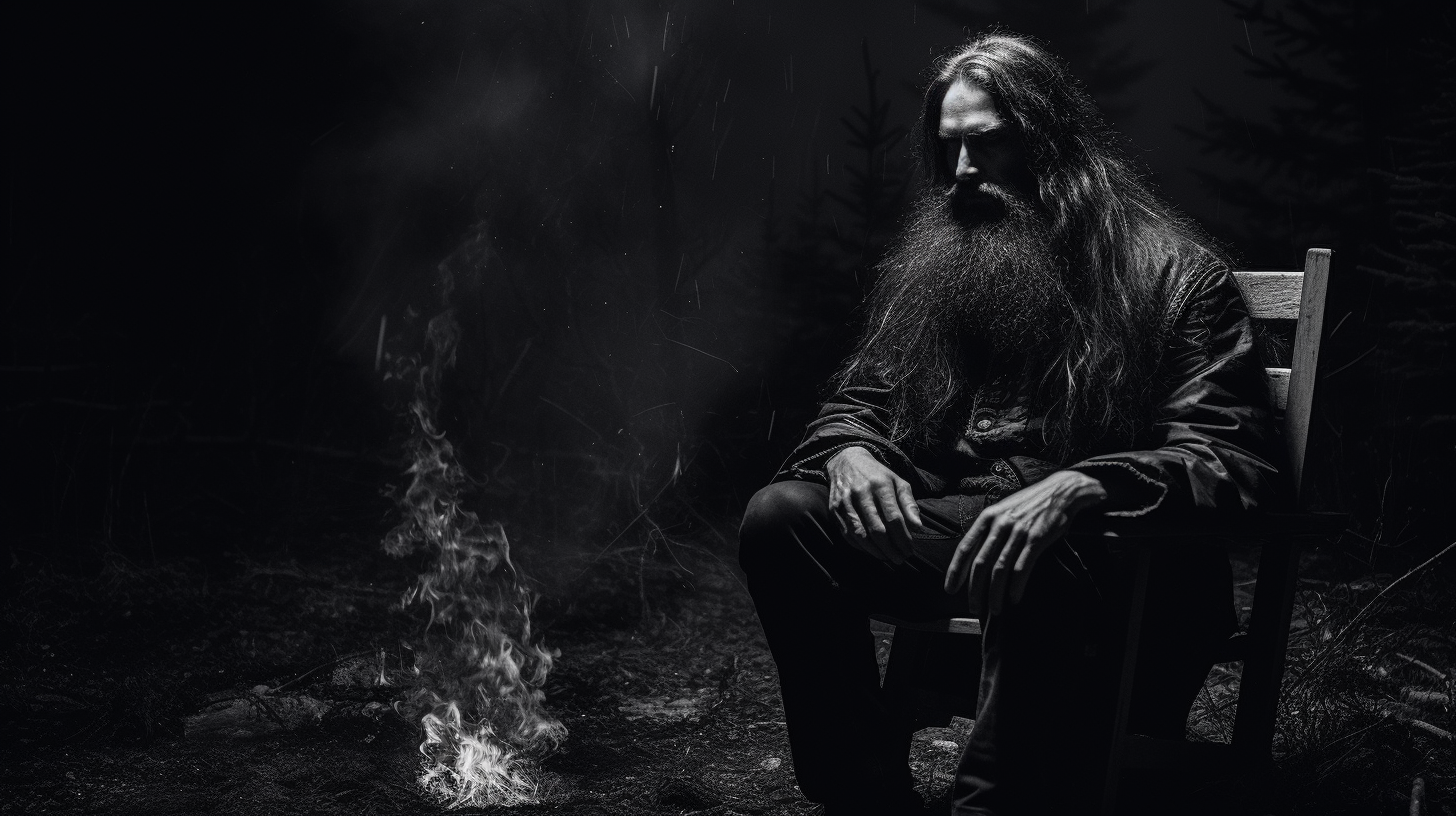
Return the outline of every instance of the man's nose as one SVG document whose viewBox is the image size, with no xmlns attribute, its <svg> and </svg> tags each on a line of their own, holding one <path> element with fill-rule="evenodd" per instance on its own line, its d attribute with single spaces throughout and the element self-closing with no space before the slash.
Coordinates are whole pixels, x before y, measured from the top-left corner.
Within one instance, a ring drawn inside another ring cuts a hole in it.
<svg viewBox="0 0 1456 816">
<path fill-rule="evenodd" d="M 978 163 L 974 161 L 967 146 L 963 142 L 960 147 L 954 175 L 958 181 L 975 179 L 980 173 Z"/>
</svg>

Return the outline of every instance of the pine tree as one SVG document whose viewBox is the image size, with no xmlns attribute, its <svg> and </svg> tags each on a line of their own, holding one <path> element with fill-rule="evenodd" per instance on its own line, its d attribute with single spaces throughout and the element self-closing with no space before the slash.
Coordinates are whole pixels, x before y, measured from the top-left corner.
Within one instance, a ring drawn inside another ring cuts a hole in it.
<svg viewBox="0 0 1456 816">
<path fill-rule="evenodd" d="M 1429 67 L 1427 101 L 1420 106 L 1411 133 L 1389 136 L 1393 170 L 1371 172 L 1388 192 L 1388 241 L 1371 245 L 1359 270 L 1374 278 L 1388 302 L 1398 305 L 1380 326 L 1371 364 L 1397 386 L 1384 401 L 1397 434 L 1394 469 L 1408 475 L 1396 485 L 1408 497 L 1410 516 L 1418 529 L 1450 528 L 1444 508 L 1455 479 L 1445 474 L 1456 451 L 1456 413 L 1452 412 L 1448 391 L 1456 380 L 1456 358 L 1450 353 L 1456 341 L 1456 59 L 1449 46 L 1456 34 L 1456 14 L 1449 11 L 1414 50 L 1421 64 Z"/>
<path fill-rule="evenodd" d="M 859 163 L 845 166 L 851 180 L 846 191 L 829 191 L 828 196 L 851 214 L 851 229 L 838 235 L 838 242 L 851 256 L 857 279 L 866 288 L 871 282 L 874 265 L 882 255 L 902 212 L 907 187 L 906 176 L 891 159 L 891 151 L 907 136 L 908 128 L 892 123 L 889 114 L 891 100 L 880 98 L 878 90 L 879 70 L 873 66 L 867 40 L 862 40 L 862 57 L 866 80 L 867 99 L 864 107 L 853 107 L 850 116 L 840 119 L 851 135 L 848 144 L 859 155 Z"/>
<path fill-rule="evenodd" d="M 1274 53 L 1247 55 L 1252 76 L 1278 84 L 1289 101 L 1275 110 L 1269 122 L 1253 122 L 1214 101 L 1205 99 L 1208 120 L 1204 129 L 1190 132 L 1210 151 L 1258 171 L 1242 180 L 1205 172 L 1202 180 L 1227 203 L 1244 209 L 1249 227 L 1236 240 L 1247 262 L 1296 267 L 1309 245 L 1337 249 L 1322 349 L 1315 448 L 1331 451 L 1328 461 L 1313 469 L 1321 501 L 1354 513 L 1356 533 L 1388 546 L 1452 525 L 1434 510 L 1456 481 L 1432 458 L 1451 455 L 1452 422 L 1436 394 L 1453 379 L 1449 348 L 1456 322 L 1456 269 L 1453 265 L 1453 61 L 1448 53 L 1456 14 L 1449 6 L 1431 14 L 1426 5 L 1407 0 L 1397 2 L 1289 0 L 1276 8 L 1261 0 L 1227 0 L 1239 18 L 1274 42 Z"/>
</svg>

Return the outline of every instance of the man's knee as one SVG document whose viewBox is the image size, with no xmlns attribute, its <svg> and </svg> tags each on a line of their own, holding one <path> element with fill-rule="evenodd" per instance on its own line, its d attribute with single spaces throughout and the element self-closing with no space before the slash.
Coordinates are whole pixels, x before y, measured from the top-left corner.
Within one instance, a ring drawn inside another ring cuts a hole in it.
<svg viewBox="0 0 1456 816">
<path fill-rule="evenodd" d="M 759 490 L 748 503 L 740 530 L 740 544 L 739 561 L 745 571 L 751 572 L 757 567 L 764 566 L 783 545 L 784 535 L 789 529 L 810 519 L 827 513 L 827 489 L 817 484 L 798 481 L 785 481 L 771 484 Z"/>
</svg>

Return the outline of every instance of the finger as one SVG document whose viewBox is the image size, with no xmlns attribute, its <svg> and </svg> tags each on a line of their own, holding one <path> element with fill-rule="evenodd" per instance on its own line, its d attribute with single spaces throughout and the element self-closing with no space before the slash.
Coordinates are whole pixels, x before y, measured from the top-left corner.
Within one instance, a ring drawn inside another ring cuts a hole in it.
<svg viewBox="0 0 1456 816">
<path fill-rule="evenodd" d="M 885 484 L 876 491 L 876 499 L 879 512 L 887 531 L 887 542 L 903 561 L 912 554 L 911 535 L 900 507 L 893 485 Z"/>
<path fill-rule="evenodd" d="M 1012 525 L 1009 521 L 999 518 L 991 524 L 985 541 L 972 563 L 968 586 L 968 597 L 972 609 L 979 611 L 988 610 L 988 594 L 993 570 L 1011 532 Z"/>
<path fill-rule="evenodd" d="M 845 529 L 844 540 L 852 549 L 878 559 L 880 556 L 878 550 L 869 537 L 855 511 L 851 508 L 845 511 L 844 518 L 841 522 Z"/>
<path fill-rule="evenodd" d="M 989 529 L 990 519 L 983 513 L 975 521 L 958 544 L 947 570 L 944 587 L 944 591 L 949 594 L 958 590 L 963 582 L 971 561 L 979 551 L 983 541 Z"/>
<path fill-rule="evenodd" d="M 872 526 L 878 521 L 878 515 L 865 507 L 865 503 L 860 491 L 848 493 L 846 497 L 846 514 L 851 518 L 855 529 L 851 542 L 858 550 L 878 560 L 888 560 L 881 541 L 882 534 L 877 536 Z"/>
<path fill-rule="evenodd" d="M 1024 593 L 1033 569 L 1041 554 L 1060 537 L 1047 535 L 1045 531 L 1034 529 L 1026 546 L 1018 557 L 1014 567 L 1009 592 L 1009 600 L 1012 605 L 1019 603 Z"/>
<path fill-rule="evenodd" d="M 881 559 L 899 563 L 903 560 L 889 540 L 885 524 L 880 514 L 874 495 L 867 490 L 854 493 L 855 506 L 864 525 L 869 538 L 878 550 Z"/>
<path fill-rule="evenodd" d="M 1006 606 L 1005 599 L 1015 565 L 1026 548 L 1027 540 L 1027 532 L 1019 525 L 1014 525 L 1011 530 L 991 571 L 987 602 L 991 614 L 999 615 Z"/>
<path fill-rule="evenodd" d="M 895 485 L 896 496 L 903 516 L 914 531 L 924 532 L 925 528 L 911 486 L 904 480 L 897 479 Z"/>
<path fill-rule="evenodd" d="M 853 539 L 865 537 L 865 533 L 862 522 L 852 501 L 850 492 L 846 489 L 840 491 L 837 497 L 831 501 L 831 508 L 844 536 L 853 543 Z"/>
<path fill-rule="evenodd" d="M 838 524 L 841 534 L 848 537 L 854 534 L 857 520 L 853 509 L 844 493 L 841 491 L 837 495 L 831 492 L 830 505 L 831 514 Z"/>
</svg>

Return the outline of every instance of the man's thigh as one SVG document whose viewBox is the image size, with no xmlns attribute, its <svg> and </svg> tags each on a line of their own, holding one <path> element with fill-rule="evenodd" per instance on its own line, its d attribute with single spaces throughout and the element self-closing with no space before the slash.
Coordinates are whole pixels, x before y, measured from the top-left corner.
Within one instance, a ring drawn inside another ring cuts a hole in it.
<svg viewBox="0 0 1456 816">
<path fill-rule="evenodd" d="M 791 583 L 824 580 L 832 584 L 845 599 L 869 612 L 881 612 L 909 619 L 928 619 L 968 614 L 964 593 L 946 594 L 943 589 L 944 575 L 959 534 L 948 520 L 929 510 L 924 517 L 935 534 L 914 540 L 915 556 L 898 565 L 870 555 L 852 544 L 836 517 L 829 511 L 827 487 L 813 482 L 788 481 L 771 484 L 754 496 L 747 509 L 740 537 L 740 560 L 745 570 L 762 582 L 784 584 L 783 591 L 794 592 Z"/>
</svg>

